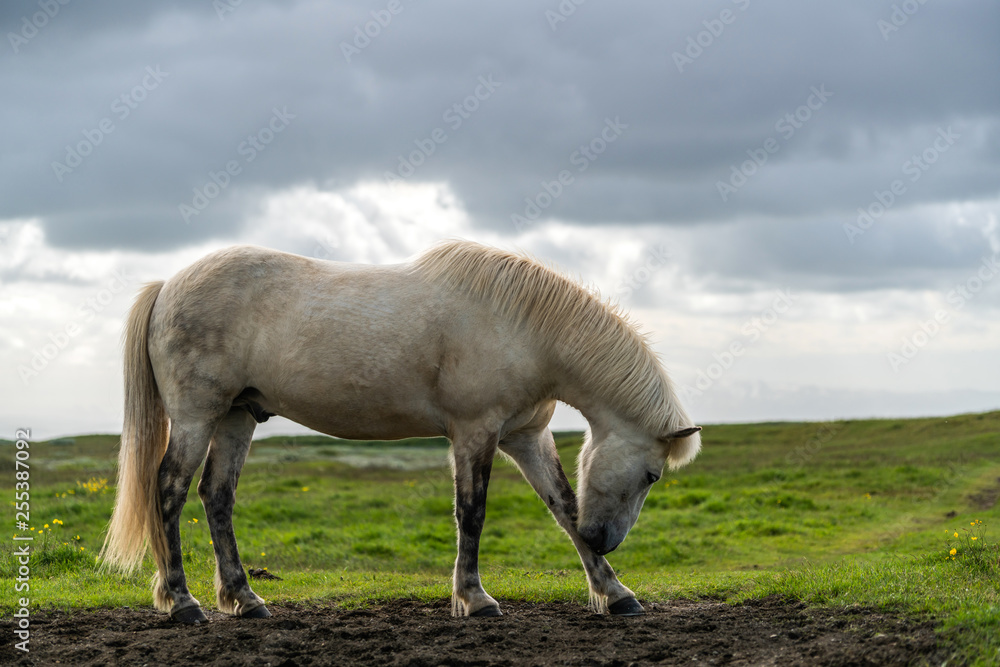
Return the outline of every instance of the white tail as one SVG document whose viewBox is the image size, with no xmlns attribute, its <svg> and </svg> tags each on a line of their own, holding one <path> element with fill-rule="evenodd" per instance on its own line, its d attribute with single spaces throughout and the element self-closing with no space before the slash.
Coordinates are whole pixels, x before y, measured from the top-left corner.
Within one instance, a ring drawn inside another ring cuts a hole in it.
<svg viewBox="0 0 1000 667">
<path fill-rule="evenodd" d="M 116 503 L 100 557 L 106 565 L 130 573 L 141 566 L 148 544 L 151 548 L 159 570 L 165 572 L 169 561 L 169 551 L 163 525 L 158 480 L 159 467 L 168 443 L 168 418 L 157 386 L 148 354 L 147 341 L 151 312 L 164 283 L 160 281 L 146 284 L 137 297 L 129 313 L 124 332 L 124 421 L 120 447 Z"/>
</svg>

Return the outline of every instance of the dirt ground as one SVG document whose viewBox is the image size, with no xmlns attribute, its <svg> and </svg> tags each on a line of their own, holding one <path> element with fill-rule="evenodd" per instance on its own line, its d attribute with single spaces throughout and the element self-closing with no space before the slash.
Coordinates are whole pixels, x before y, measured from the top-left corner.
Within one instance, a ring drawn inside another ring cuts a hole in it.
<svg viewBox="0 0 1000 667">
<path fill-rule="evenodd" d="M 272 605 L 272 619 L 242 621 L 209 611 L 210 623 L 194 627 L 176 625 L 151 609 L 35 612 L 31 620 L 30 654 L 13 649 L 11 620 L 0 621 L 4 640 L 0 652 L 0 664 L 37 665 L 266 665 L 285 667 L 312 665 L 601 665 L 627 667 L 631 665 L 899 665 L 942 664 L 949 652 L 937 642 L 931 622 L 915 622 L 861 608 L 838 610 L 808 608 L 800 603 L 770 599 L 739 606 L 710 602 L 677 601 L 667 604 L 646 604 L 647 616 L 628 618 L 600 617 L 575 604 L 501 601 L 503 618 L 452 619 L 448 601 L 427 604 L 401 600 L 365 610 L 344 610 L 335 607 Z"/>
</svg>

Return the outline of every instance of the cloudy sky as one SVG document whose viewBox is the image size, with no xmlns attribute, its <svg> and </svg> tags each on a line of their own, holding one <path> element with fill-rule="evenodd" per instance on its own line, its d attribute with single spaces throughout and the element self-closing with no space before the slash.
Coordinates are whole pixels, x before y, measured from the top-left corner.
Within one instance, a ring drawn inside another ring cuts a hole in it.
<svg viewBox="0 0 1000 667">
<path fill-rule="evenodd" d="M 754 0 L 672 3 L 387 1 L 371 3 L 244 0 L 145 3 L 36 1 L 3 2 L 0 78 L 0 362 L 6 373 L 0 392 L 0 439 L 27 425 L 39 437 L 121 428 L 120 328 L 135 290 L 143 281 L 165 278 L 212 249 L 247 242 L 332 260 L 384 263 L 403 261 L 439 239 L 461 237 L 531 252 L 620 302 L 649 333 L 699 423 L 945 414 L 1000 408 L 1000 6 L 989 0 L 807 3 Z M 567 408 L 557 413 L 555 427 L 580 427 L 580 416 Z M 273 419 L 262 432 L 297 432 L 299 426 Z"/>
</svg>

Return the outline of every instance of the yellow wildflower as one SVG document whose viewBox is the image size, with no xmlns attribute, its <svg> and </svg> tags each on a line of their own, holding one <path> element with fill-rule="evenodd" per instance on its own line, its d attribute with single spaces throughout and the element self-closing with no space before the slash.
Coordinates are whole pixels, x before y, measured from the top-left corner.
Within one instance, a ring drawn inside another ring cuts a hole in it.
<svg viewBox="0 0 1000 667">
<path fill-rule="evenodd" d="M 956 555 L 957 551 L 957 549 L 956 548 L 952 548 L 949 553 L 953 556 Z"/>
</svg>

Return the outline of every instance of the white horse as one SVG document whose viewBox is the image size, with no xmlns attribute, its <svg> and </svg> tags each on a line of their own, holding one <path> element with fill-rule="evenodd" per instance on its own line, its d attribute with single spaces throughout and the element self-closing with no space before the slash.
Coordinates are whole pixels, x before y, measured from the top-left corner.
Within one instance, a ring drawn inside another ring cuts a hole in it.
<svg viewBox="0 0 1000 667">
<path fill-rule="evenodd" d="M 155 604 L 174 619 L 192 624 L 206 620 L 198 601 L 188 592 L 183 565 L 178 521 L 196 468 L 206 462 L 198 490 L 205 508 L 217 559 L 216 584 L 219 609 L 241 617 L 269 617 L 264 601 L 251 590 L 240 560 L 232 520 L 236 486 L 257 423 L 278 414 L 321 432 L 344 438 L 375 439 L 446 435 L 452 441 L 458 547 L 453 583 L 453 615 L 500 616 L 499 605 L 480 585 L 478 554 L 491 466 L 498 450 L 513 460 L 573 542 L 583 563 L 595 611 L 624 615 L 644 613 L 631 590 L 621 584 L 603 556 L 620 544 L 635 522 L 650 487 L 659 479 L 666 461 L 675 468 L 695 457 L 701 438 L 680 405 L 666 373 L 644 339 L 624 318 L 586 289 L 528 258 L 467 242 L 447 242 L 404 265 L 372 266 L 322 261 L 256 247 L 238 246 L 211 254 L 166 281 L 146 284 L 130 311 L 125 332 L 125 409 L 116 504 L 102 554 L 104 562 L 127 572 L 139 567 L 149 545 L 158 569 L 153 585 Z M 591 427 L 579 458 L 579 503 L 563 471 L 548 424 L 558 399 L 578 408 Z"/>
</svg>

